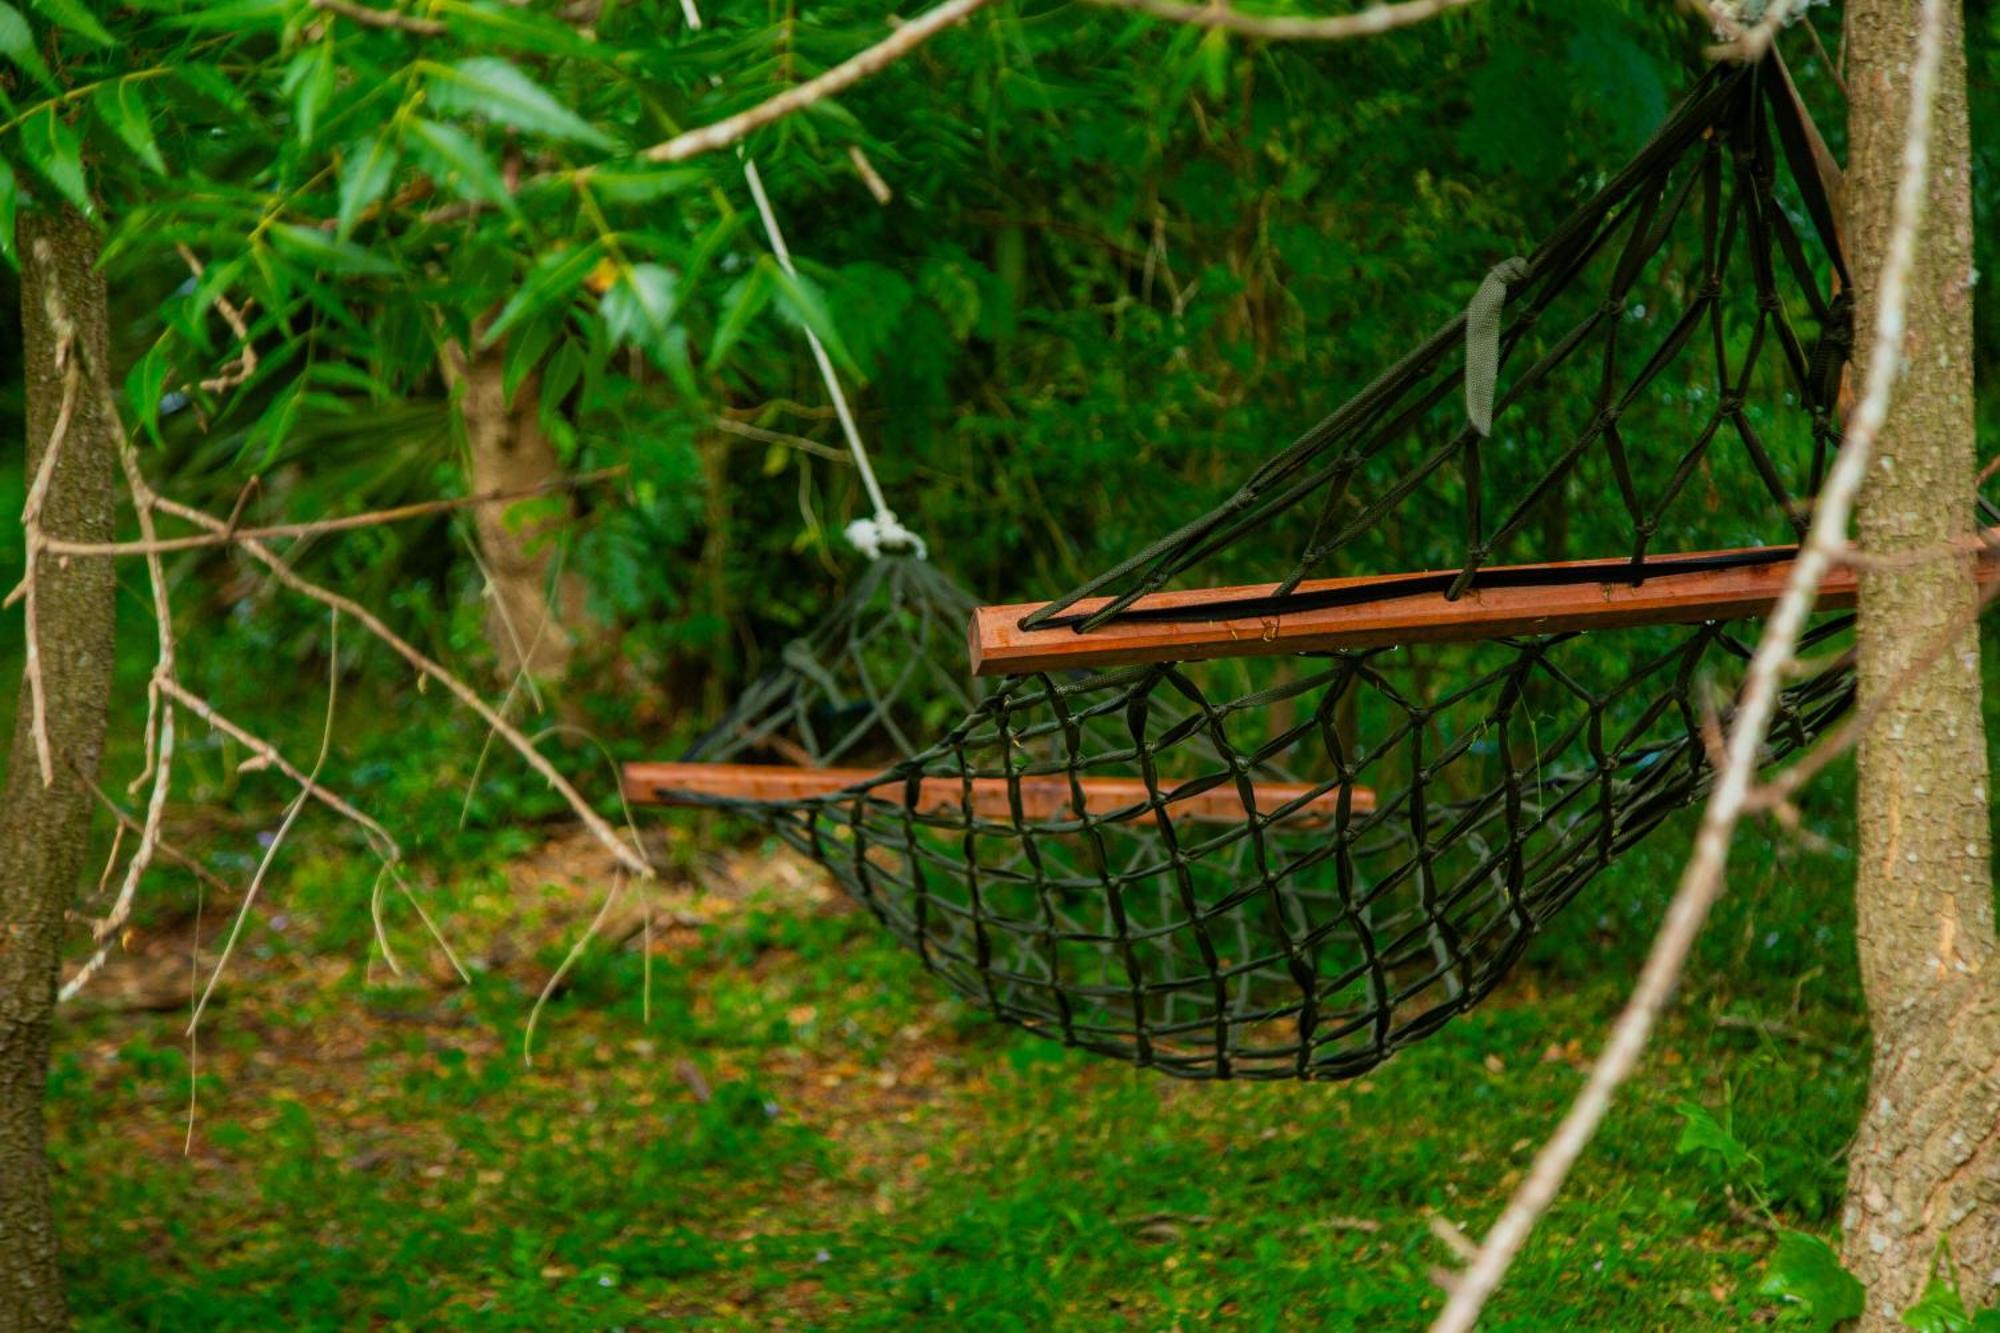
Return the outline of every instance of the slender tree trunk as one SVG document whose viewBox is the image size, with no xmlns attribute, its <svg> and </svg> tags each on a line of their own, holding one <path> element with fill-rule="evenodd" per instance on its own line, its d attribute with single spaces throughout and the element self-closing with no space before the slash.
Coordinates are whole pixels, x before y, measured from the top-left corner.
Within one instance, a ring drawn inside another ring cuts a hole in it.
<svg viewBox="0 0 2000 1333">
<path fill-rule="evenodd" d="M 583 583 L 574 575 L 558 571 L 559 542 L 574 516 L 568 496 L 554 493 L 511 504 L 480 506 L 474 512 L 479 548 L 489 589 L 487 635 L 506 678 L 523 670 L 540 679 L 559 679 L 566 671 L 575 646 L 573 633 L 583 613 Z M 446 346 L 443 361 L 446 378 L 455 390 L 468 444 L 471 489 L 475 492 L 527 489 L 560 481 L 561 463 L 539 420 L 539 376 L 527 375 L 510 404 L 505 392 L 503 351 L 497 347 L 468 354 L 455 343 Z"/>
<path fill-rule="evenodd" d="M 1844 1224 L 1846 1263 L 1870 1288 L 1864 1329 L 1898 1329 L 1900 1313 L 1920 1296 L 1941 1241 L 1948 1246 L 1969 1303 L 1991 1303 L 2000 1288 L 2000 961 L 1996 952 L 1988 825 L 1988 779 L 1977 630 L 1963 627 L 1929 666 L 1906 678 L 1911 664 L 1933 649 L 1975 596 L 1970 558 L 1948 557 L 1863 572 L 1858 637 L 1861 706 L 1888 701 L 1859 752 L 1857 900 L 1860 960 L 1874 1042 L 1869 1099 L 1852 1152 Z M 1860 538 L 1870 554 L 1935 551 L 1972 530 L 1971 490 L 1975 473 L 1972 366 L 1973 224 L 1962 16 L 1953 0 L 1936 108 L 1928 200 L 1911 295 L 1904 372 L 1859 509 Z M 1870 327 L 1902 152 L 1919 0 L 1848 0 L 1851 159 L 1846 190 L 1862 330 Z"/>
<path fill-rule="evenodd" d="M 56 780 L 45 787 L 35 753 L 26 685 L 22 687 L 0 820 L 0 1333 L 67 1327 L 45 1160 L 44 1103 L 61 925 L 84 868 L 92 804 L 77 769 L 95 779 L 101 756 L 112 677 L 114 581 L 110 562 L 43 559 L 38 566 L 39 643 L 46 694 L 47 731 Z M 48 308 L 52 292 L 76 333 L 83 383 L 63 438 L 42 517 L 50 535 L 100 542 L 114 537 L 116 424 L 106 417 L 100 377 L 108 354 L 105 286 L 95 269 L 99 243 L 89 223 L 66 209 L 58 216 L 23 215 L 18 229 L 27 398 L 27 470 L 32 479 L 50 446 L 63 394 L 64 373 L 56 366 L 57 336 Z"/>
</svg>

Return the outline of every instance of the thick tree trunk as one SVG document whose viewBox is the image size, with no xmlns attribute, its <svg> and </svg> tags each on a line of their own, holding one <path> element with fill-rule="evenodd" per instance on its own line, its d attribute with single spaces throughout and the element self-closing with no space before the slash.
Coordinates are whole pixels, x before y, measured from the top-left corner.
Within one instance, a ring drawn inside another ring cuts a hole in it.
<svg viewBox="0 0 2000 1333">
<path fill-rule="evenodd" d="M 567 669 L 575 644 L 572 632 L 583 614 L 583 587 L 576 575 L 558 572 L 559 542 L 574 515 L 567 495 L 552 493 L 512 504 L 481 506 L 474 511 L 476 532 L 489 589 L 487 635 L 506 678 L 523 670 L 540 679 L 559 679 Z M 443 359 L 445 376 L 456 392 L 468 445 L 471 489 L 476 493 L 523 490 L 559 482 L 561 463 L 539 420 L 539 376 L 527 375 L 510 404 L 505 393 L 502 349 L 496 347 L 468 354 L 454 342 L 446 347 Z"/>
<path fill-rule="evenodd" d="M 1869 1287 L 1867 1329 L 1890 1329 L 1922 1291 L 1941 1241 L 1948 1245 L 1969 1302 L 1990 1303 L 2000 1285 L 2000 957 L 1996 959 L 1978 637 L 1964 624 L 1929 666 L 1908 675 L 1973 601 L 1971 559 L 1950 556 L 1863 572 L 1858 636 L 1861 707 L 1887 700 L 1859 753 L 1857 900 L 1860 959 L 1873 1036 L 1872 1088 L 1852 1155 L 1844 1224 L 1846 1263 Z M 1971 531 L 1974 475 L 1971 174 L 1961 15 L 1953 1 L 1936 111 L 1928 201 L 1911 295 L 1904 373 L 1859 508 L 1860 541 L 1872 555 L 1937 551 Z M 1919 0 L 1849 0 L 1851 158 L 1846 190 L 1859 302 L 1858 328 L 1870 329 L 1902 151 Z"/>
<path fill-rule="evenodd" d="M 43 559 L 38 566 L 39 638 L 55 782 L 44 786 L 33 743 L 27 689 L 23 684 L 0 819 L 0 1333 L 67 1327 L 44 1149 L 44 1100 L 62 921 L 84 869 L 92 804 L 77 770 L 95 779 L 102 750 L 112 677 L 114 585 L 110 562 Z M 50 535 L 98 542 L 114 538 L 116 424 L 105 415 L 106 387 L 95 382 L 108 358 L 105 286 L 95 268 L 99 245 L 90 224 L 66 209 L 59 217 L 23 216 L 18 229 L 27 393 L 27 470 L 32 479 L 42 463 L 58 418 L 64 375 L 56 366 L 57 335 L 47 308 L 52 291 L 76 333 L 83 383 L 63 439 L 42 515 Z"/>
</svg>

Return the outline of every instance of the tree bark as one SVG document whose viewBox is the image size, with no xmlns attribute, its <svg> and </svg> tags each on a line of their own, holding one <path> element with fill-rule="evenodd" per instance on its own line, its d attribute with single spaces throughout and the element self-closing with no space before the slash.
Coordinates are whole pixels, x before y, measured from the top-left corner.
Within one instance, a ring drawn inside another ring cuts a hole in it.
<svg viewBox="0 0 2000 1333">
<path fill-rule="evenodd" d="M 44 1101 L 62 922 L 85 866 L 92 803 L 77 770 L 95 779 L 102 753 L 114 653 L 114 579 L 110 561 L 44 558 L 38 563 L 39 638 L 54 781 L 45 787 L 33 744 L 27 688 L 23 682 L 0 820 L 0 1333 L 67 1327 L 45 1158 Z M 64 433 L 43 512 L 44 530 L 51 536 L 103 542 L 114 538 L 117 425 L 106 413 L 107 313 L 95 230 L 66 208 L 58 215 L 24 214 L 18 226 L 25 359 L 28 475 L 34 478 L 52 441 L 64 392 L 50 297 L 74 329 L 83 379 L 71 421 Z"/>
<path fill-rule="evenodd" d="M 575 575 L 558 572 L 559 541 L 574 517 L 570 498 L 557 492 L 511 504 L 476 507 L 475 528 L 489 591 L 487 636 L 506 679 L 524 671 L 538 679 L 559 680 L 566 672 L 576 644 L 572 632 L 583 614 L 583 584 Z M 468 353 L 454 341 L 442 354 L 445 377 L 456 393 L 468 445 L 470 482 L 473 493 L 522 490 L 556 483 L 562 476 L 561 463 L 539 420 L 539 375 L 525 376 L 510 404 L 505 391 L 503 350 L 498 347 Z"/>
<path fill-rule="evenodd" d="M 2000 1295 L 2000 1007 L 1988 828 L 1988 778 L 1977 629 L 1965 624 L 1928 666 L 1907 674 L 1940 644 L 1975 596 L 1971 558 L 1945 557 L 1862 571 L 1858 630 L 1860 707 L 1883 707 L 1859 753 L 1857 906 L 1860 961 L 1873 1038 L 1870 1094 L 1852 1154 L 1843 1223 L 1845 1262 L 1869 1288 L 1864 1329 L 1892 1329 L 1924 1289 L 1941 1242 L 1949 1248 L 1964 1295 L 1974 1309 Z M 1931 151 L 1930 184 L 1911 293 L 1904 371 L 1858 510 L 1860 543 L 1873 555 L 1938 551 L 1973 528 L 1971 493 L 1975 472 L 1972 335 L 1973 221 L 1962 14 L 1954 0 L 1949 11 Z M 1907 120 L 1909 71 L 1916 47 L 1919 0 L 1851 0 L 1847 6 L 1851 153 L 1846 190 L 1860 329 L 1871 329 Z"/>
</svg>

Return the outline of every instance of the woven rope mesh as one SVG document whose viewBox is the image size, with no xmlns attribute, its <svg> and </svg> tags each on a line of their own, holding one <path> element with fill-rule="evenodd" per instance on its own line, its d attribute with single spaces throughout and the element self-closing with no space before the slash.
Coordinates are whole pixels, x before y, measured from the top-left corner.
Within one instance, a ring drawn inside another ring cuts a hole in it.
<svg viewBox="0 0 2000 1333">
<path fill-rule="evenodd" d="M 1725 717 L 1757 626 L 1709 623 L 1011 677 L 950 722 L 925 709 L 963 699 L 962 610 L 912 618 L 891 594 L 920 564 L 875 573 L 781 677 L 760 686 L 702 754 L 713 759 L 746 752 L 820 763 L 861 752 L 890 766 L 838 796 L 745 807 L 823 863 L 952 986 L 1007 1020 L 1066 1042 L 1186 1077 L 1329 1078 L 1356 1075 L 1466 1009 L 1495 986 L 1538 928 L 1600 870 L 1706 787 L 1705 717 Z M 1254 473 L 1232 500 L 1023 621 L 1089 632 L 1152 590 L 1279 581 L 1257 614 L 1316 605 L 1305 578 L 1443 569 L 1453 597 L 1480 589 L 1493 566 L 1611 556 L 1630 560 L 1635 581 L 1662 556 L 1795 541 L 1839 433 L 1835 401 L 1850 332 L 1828 206 L 1810 164 L 1808 134 L 1774 64 L 1711 71 L 1641 153 L 1529 256 L 1505 303 L 1493 434 L 1484 438 L 1466 420 L 1463 321 L 1453 322 Z M 1845 618 L 1821 617 L 1806 647 L 1825 666 L 1784 694 L 1768 757 L 1794 752 L 1850 703 Z M 888 675 L 864 645 L 874 642 L 899 668 Z M 1215 617 L 1245 614 L 1240 599 L 1211 608 Z"/>
</svg>

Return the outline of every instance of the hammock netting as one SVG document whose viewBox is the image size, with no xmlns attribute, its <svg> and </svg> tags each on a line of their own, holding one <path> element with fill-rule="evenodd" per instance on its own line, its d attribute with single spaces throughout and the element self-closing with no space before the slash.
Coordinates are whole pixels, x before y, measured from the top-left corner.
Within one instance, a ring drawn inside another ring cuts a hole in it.
<svg viewBox="0 0 2000 1333">
<path fill-rule="evenodd" d="M 962 628 L 971 600 L 917 559 L 878 561 L 820 634 L 801 641 L 691 758 L 880 766 L 838 792 L 790 800 L 693 799 L 751 813 L 826 867 L 949 984 L 1009 1023 L 1180 1077 L 1317 1079 L 1355 1076 L 1491 992 L 1540 927 L 1622 852 L 1703 793 L 1710 776 L 1702 728 L 1726 717 L 1756 624 L 1677 624 L 1035 673 L 993 681 L 979 699 L 966 686 Z M 1686 552 L 1760 547 L 1716 561 L 1757 563 L 1798 538 L 1839 434 L 1837 395 L 1851 334 L 1844 274 L 1811 133 L 1776 62 L 1710 70 L 1645 148 L 1511 272 L 1497 343 L 1498 387 L 1490 437 L 1467 422 L 1465 319 L 1453 321 L 1249 477 L 1229 501 L 1025 619 L 1082 634 L 1147 614 L 1146 593 L 1265 580 L 1274 590 L 1173 611 L 1175 619 L 1278 615 L 1327 603 L 1304 579 L 1433 570 L 1453 598 L 1521 577 L 1492 567 L 1610 556 L 1638 583 Z M 1799 749 L 1851 702 L 1847 617 L 1819 616 L 1802 653 L 1820 666 L 1784 692 L 1768 758 Z"/>
</svg>

